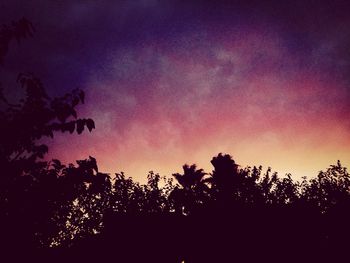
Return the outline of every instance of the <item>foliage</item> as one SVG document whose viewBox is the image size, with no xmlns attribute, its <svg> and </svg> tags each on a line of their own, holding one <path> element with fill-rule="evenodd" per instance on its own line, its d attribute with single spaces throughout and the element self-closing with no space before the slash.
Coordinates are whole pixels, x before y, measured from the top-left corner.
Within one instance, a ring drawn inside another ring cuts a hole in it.
<svg viewBox="0 0 350 263">
<path fill-rule="evenodd" d="M 26 74 L 20 73 L 17 80 L 24 92 L 24 98 L 14 103 L 10 102 L 1 91 L 0 98 L 0 121 L 1 125 L 0 136 L 0 164 L 2 168 L 0 190 L 0 212 L 1 222 L 7 227 L 2 236 L 1 242 L 10 245 L 21 243 L 33 246 L 47 246 L 52 236 L 56 234 L 58 225 L 57 220 L 50 220 L 54 218 L 61 218 L 68 213 L 67 209 L 71 206 L 72 201 L 78 197 L 85 182 L 95 182 L 89 177 L 88 170 L 92 167 L 86 167 L 87 163 L 92 164 L 91 157 L 89 162 L 80 161 L 77 172 L 73 167 L 65 167 L 58 160 L 54 160 L 50 163 L 43 161 L 43 157 L 48 151 L 48 146 L 42 143 L 42 138 L 49 137 L 53 138 L 55 132 L 76 132 L 80 134 L 85 127 L 90 131 L 96 127 L 92 119 L 79 119 L 76 110 L 77 105 L 84 102 L 84 92 L 77 89 L 58 98 L 52 98 L 47 94 L 41 81 L 32 74 Z M 33 26 L 24 18 L 17 22 L 13 22 L 10 26 L 4 25 L 0 28 L 0 60 L 4 57 L 8 49 L 8 45 L 14 37 L 17 41 L 33 34 Z M 16 234 L 23 237 L 19 240 L 15 240 Z M 96 168 L 96 161 L 93 162 Z"/>
<path fill-rule="evenodd" d="M 25 18 L 23 18 L 18 21 L 14 21 L 10 24 L 12 25 L 3 24 L 0 28 L 0 63 L 2 63 L 4 57 L 8 51 L 8 49 L 10 42 L 14 39 L 16 39 L 18 43 L 23 38 L 32 37 L 34 32 L 34 28 L 31 22 Z"/>
<path fill-rule="evenodd" d="M 308 181 L 306 177 L 300 182 L 293 180 L 290 174 L 282 178 L 269 167 L 264 173 L 262 167 L 240 167 L 230 155 L 220 153 L 211 160 L 214 169 L 209 175 L 195 165 L 184 165 L 182 174 L 176 173 L 169 179 L 149 171 L 146 184 L 140 184 L 121 172 L 113 176 L 99 171 L 96 159 L 92 157 L 66 165 L 55 159 L 46 162 L 43 158 L 48 151 L 48 146 L 39 142 L 44 137 L 53 137 L 56 132 L 82 133 L 85 128 L 91 132 L 95 127 L 93 119 L 79 119 L 75 108 L 84 101 L 84 92 L 77 89 L 58 98 L 52 98 L 47 94 L 41 81 L 32 74 L 19 74 L 18 82 L 24 91 L 24 99 L 12 104 L 0 91 L 0 163 L 1 167 L 0 190 L 0 218 L 3 229 L 0 241 L 3 249 L 9 247 L 65 247 L 101 250 L 112 249 L 115 241 L 119 255 L 134 256 L 127 252 L 127 248 L 140 249 L 142 260 L 147 261 L 147 254 L 152 262 L 167 249 L 167 244 L 174 250 L 173 257 L 168 254 L 168 261 L 160 257 L 162 262 L 230 262 L 242 255 L 248 258 L 252 251 L 270 260 L 272 255 L 279 259 L 294 250 L 308 254 L 308 261 L 315 262 L 315 253 L 325 250 L 328 256 L 346 251 L 346 246 L 341 246 L 340 241 L 350 235 L 347 224 L 350 219 L 350 176 L 346 168 L 339 162 Z M 20 39 L 32 35 L 33 27 L 27 20 L 23 19 L 9 26 L 3 25 L 0 29 L 0 61 L 4 58 L 12 39 Z"/>
</svg>

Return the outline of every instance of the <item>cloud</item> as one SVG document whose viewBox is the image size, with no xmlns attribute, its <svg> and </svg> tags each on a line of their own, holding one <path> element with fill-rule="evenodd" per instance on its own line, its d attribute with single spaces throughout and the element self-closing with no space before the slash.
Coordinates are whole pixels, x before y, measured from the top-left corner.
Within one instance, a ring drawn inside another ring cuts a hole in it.
<svg viewBox="0 0 350 263">
<path fill-rule="evenodd" d="M 114 148 L 116 155 L 124 155 L 125 162 L 148 162 L 150 165 L 155 160 L 184 159 L 183 156 L 202 156 L 201 151 L 211 152 L 212 149 L 238 149 L 241 151 L 245 147 L 255 150 L 267 147 L 274 151 L 281 151 L 281 149 L 295 149 L 301 145 L 312 147 L 327 139 L 329 143 L 336 143 L 339 139 L 348 142 L 349 136 L 341 132 L 342 136 L 336 139 L 332 134 L 336 129 L 345 130 L 338 121 L 338 107 L 332 102 L 345 95 L 338 92 L 342 90 L 342 84 L 322 76 L 320 70 L 306 70 L 302 67 L 298 68 L 301 58 L 294 56 L 284 44 L 279 35 L 262 33 L 256 30 L 238 39 L 233 34 L 219 41 L 203 33 L 204 39 L 198 39 L 198 36 L 184 35 L 187 41 L 180 41 L 176 46 L 171 39 L 163 43 L 155 42 L 137 48 L 132 47 L 113 53 L 112 70 L 108 79 L 96 81 L 87 89 L 91 99 L 97 101 L 86 111 L 93 114 L 98 123 L 103 127 L 105 121 L 112 129 L 95 131 L 104 134 L 99 137 L 110 140 L 109 147 Z M 106 110 L 111 118 L 99 118 L 103 111 L 96 114 L 97 105 L 110 105 Z M 154 158 L 151 162 L 147 156 L 151 154 Z M 211 44 L 209 49 L 204 40 Z"/>
<path fill-rule="evenodd" d="M 37 29 L 34 39 L 25 42 L 11 51 L 6 62 L 8 67 L 6 74 L 16 76 L 19 71 L 32 71 L 42 78 L 52 94 L 62 94 L 77 86 L 84 87 L 87 94 L 87 104 L 80 108 L 81 115 L 95 118 L 97 128 L 92 135 L 73 136 L 69 139 L 59 136 L 52 147 L 52 153 L 71 158 L 78 158 L 90 154 L 98 158 L 104 167 L 109 170 L 119 159 L 119 165 L 131 171 L 139 166 L 153 168 L 158 159 L 162 171 L 169 171 L 185 161 L 208 158 L 222 149 L 240 153 L 242 160 L 259 161 L 258 156 L 270 156 L 263 163 L 275 160 L 288 166 L 278 155 L 288 155 L 288 151 L 295 155 L 305 156 L 305 147 L 315 147 L 321 143 L 325 144 L 317 152 L 344 147 L 349 144 L 348 122 L 349 106 L 348 66 L 349 20 L 347 16 L 348 8 L 338 1 L 327 2 L 275 1 L 235 1 L 233 5 L 226 1 L 205 1 L 200 5 L 195 1 L 36 1 L 26 2 L 12 1 L 4 4 L 0 15 L 5 22 L 24 16 L 32 20 Z M 262 154 L 266 147 L 272 153 Z"/>
</svg>

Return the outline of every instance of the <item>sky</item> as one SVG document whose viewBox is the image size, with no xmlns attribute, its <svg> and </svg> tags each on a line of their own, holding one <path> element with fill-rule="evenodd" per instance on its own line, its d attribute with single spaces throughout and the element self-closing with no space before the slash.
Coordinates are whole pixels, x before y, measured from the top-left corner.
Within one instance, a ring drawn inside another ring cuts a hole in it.
<svg viewBox="0 0 350 263">
<path fill-rule="evenodd" d="M 58 158 L 67 163 L 93 156 L 97 159 L 101 171 L 113 173 L 122 171 L 142 182 L 150 170 L 166 175 L 181 171 L 182 165 L 195 163 L 207 172 L 211 172 L 210 159 L 220 152 L 231 154 L 240 166 L 257 165 L 270 166 L 282 176 L 289 172 L 298 180 L 303 176 L 313 177 L 339 159 L 346 166 L 350 166 L 350 71 L 350 4 L 345 1 L 159 1 L 154 0 L 112 1 L 14 1 L 0 3 L 0 24 L 25 17 L 32 22 L 36 30 L 34 37 L 19 44 L 13 43 L 0 71 L 0 77 L 9 95 L 18 94 L 19 90 L 15 83 L 18 72 L 32 72 L 42 80 L 50 95 L 59 96 L 79 86 L 86 92 L 86 103 L 78 108 L 79 116 L 93 118 L 97 127 L 92 133 L 86 132 L 81 135 L 57 134 L 50 144 L 49 158 Z"/>
</svg>

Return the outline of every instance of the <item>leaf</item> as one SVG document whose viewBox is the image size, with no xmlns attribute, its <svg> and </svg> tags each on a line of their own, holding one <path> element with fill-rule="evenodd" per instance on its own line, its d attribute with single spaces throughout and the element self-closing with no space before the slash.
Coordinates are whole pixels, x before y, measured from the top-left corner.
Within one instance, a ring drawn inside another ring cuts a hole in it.
<svg viewBox="0 0 350 263">
<path fill-rule="evenodd" d="M 81 134 L 84 129 L 85 121 L 85 119 L 79 119 L 76 121 L 77 125 L 77 133 L 80 134 Z"/>
<path fill-rule="evenodd" d="M 94 121 L 91 119 L 87 119 L 86 121 L 86 125 L 89 131 L 91 132 L 95 127 Z"/>
<path fill-rule="evenodd" d="M 62 167 L 63 167 L 61 163 L 58 159 L 52 159 L 52 165 L 54 168 L 58 170 Z"/>
<path fill-rule="evenodd" d="M 98 172 L 97 162 L 95 158 L 91 156 L 89 156 L 89 160 L 91 163 L 92 168 L 97 172 Z"/>
<path fill-rule="evenodd" d="M 76 122 L 72 121 L 68 123 L 67 128 L 71 134 L 74 132 L 75 127 L 75 123 Z"/>
</svg>

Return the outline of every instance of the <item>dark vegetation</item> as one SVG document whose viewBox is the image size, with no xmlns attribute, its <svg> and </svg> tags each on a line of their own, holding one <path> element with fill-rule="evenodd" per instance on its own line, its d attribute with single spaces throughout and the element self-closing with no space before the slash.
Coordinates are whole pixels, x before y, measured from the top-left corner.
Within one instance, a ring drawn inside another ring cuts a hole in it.
<svg viewBox="0 0 350 263">
<path fill-rule="evenodd" d="M 269 168 L 265 171 L 260 167 L 241 167 L 227 154 L 219 154 L 211 160 L 213 171 L 208 174 L 194 165 L 183 165 L 183 174 L 174 174 L 170 179 L 151 172 L 147 176 L 148 182 L 142 185 L 121 173 L 112 175 L 99 172 L 95 158 L 91 157 L 66 166 L 58 160 L 45 161 L 43 158 L 49 147 L 39 142 L 44 137 L 53 137 L 56 132 L 82 133 L 85 128 L 90 131 L 95 128 L 92 119 L 79 119 L 75 110 L 77 105 L 84 102 L 84 93 L 80 90 L 75 90 L 59 98 L 50 98 L 39 79 L 30 74 L 19 74 L 18 81 L 26 96 L 17 103 L 11 103 L 0 92 L 0 164 L 1 168 L 0 187 L 0 221 L 1 225 L 0 246 L 1 251 L 13 248 L 18 250 L 51 247 L 70 248 L 62 250 L 64 254 L 76 255 L 81 259 L 96 255 L 103 259 L 113 258 L 116 262 L 243 262 L 260 260 L 274 262 L 283 262 L 291 260 L 316 262 L 346 255 L 349 236 L 350 180 L 349 172 L 339 162 L 310 180 L 294 181 L 290 175 L 281 178 Z M 23 19 L 9 26 L 3 25 L 0 30 L 0 60 L 3 61 L 10 42 L 32 35 L 33 29 L 29 21 Z"/>
</svg>

